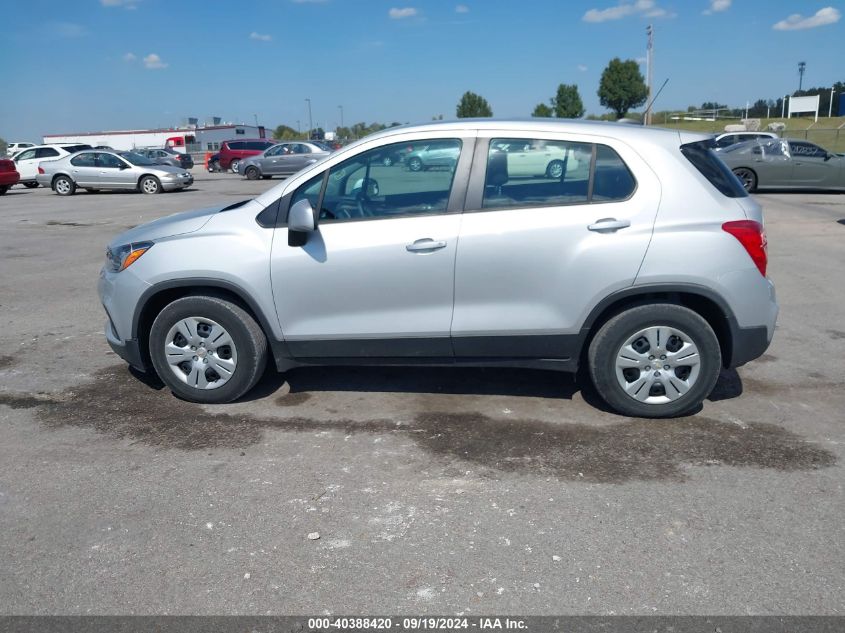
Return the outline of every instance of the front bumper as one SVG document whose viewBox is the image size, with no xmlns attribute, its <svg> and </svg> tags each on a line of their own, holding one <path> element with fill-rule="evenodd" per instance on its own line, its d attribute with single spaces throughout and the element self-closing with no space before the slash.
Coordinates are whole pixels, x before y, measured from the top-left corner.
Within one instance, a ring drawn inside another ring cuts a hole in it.
<svg viewBox="0 0 845 633">
<path fill-rule="evenodd" d="M 101 302 L 108 318 L 105 328 L 105 337 L 112 350 L 131 365 L 141 370 L 146 370 L 138 341 L 133 330 L 134 311 L 142 295 L 149 288 L 149 284 L 136 277 L 132 270 L 128 269 L 118 273 L 112 273 L 102 269 L 98 283 L 98 292 Z"/>
<path fill-rule="evenodd" d="M 162 188 L 166 191 L 170 191 L 177 189 L 184 188 L 193 184 L 194 180 L 192 176 L 188 176 L 187 178 L 180 178 L 169 180 L 161 179 Z"/>
<path fill-rule="evenodd" d="M 141 371 L 146 372 L 147 370 L 141 354 L 139 342 L 134 339 L 129 339 L 122 342 L 117 336 L 110 318 L 105 323 L 105 333 L 106 339 L 109 345 L 114 352 L 131 366 Z"/>
</svg>

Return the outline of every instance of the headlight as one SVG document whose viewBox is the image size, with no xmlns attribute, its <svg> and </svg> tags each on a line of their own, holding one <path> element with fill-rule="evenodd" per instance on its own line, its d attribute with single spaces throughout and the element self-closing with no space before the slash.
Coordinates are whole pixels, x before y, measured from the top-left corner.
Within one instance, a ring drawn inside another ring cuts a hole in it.
<svg viewBox="0 0 845 633">
<path fill-rule="evenodd" d="M 147 251 L 153 246 L 153 242 L 148 241 L 122 245 L 113 249 L 108 247 L 107 254 L 106 267 L 110 272 L 117 273 L 129 267 Z"/>
</svg>

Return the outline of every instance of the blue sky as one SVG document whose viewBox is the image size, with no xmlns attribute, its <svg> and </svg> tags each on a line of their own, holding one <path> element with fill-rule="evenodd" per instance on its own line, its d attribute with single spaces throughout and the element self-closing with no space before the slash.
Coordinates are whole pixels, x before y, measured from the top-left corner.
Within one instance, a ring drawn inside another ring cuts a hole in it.
<svg viewBox="0 0 845 633">
<path fill-rule="evenodd" d="M 227 121 L 264 123 L 308 126 L 307 97 L 311 98 L 314 124 L 335 128 L 343 105 L 344 123 L 381 121 L 419 122 L 440 114 L 452 119 L 461 93 L 473 89 L 489 100 L 496 116 L 527 116 L 538 102 L 547 100 L 561 83 L 577 83 L 588 113 L 604 113 L 596 95 L 601 72 L 612 57 L 645 59 L 646 24 L 656 27 L 654 85 L 670 80 L 655 109 L 685 109 L 688 105 L 715 100 L 739 107 L 760 97 L 775 98 L 798 88 L 797 62 L 806 61 L 805 88 L 844 80 L 845 36 L 842 0 L 485 0 L 440 1 L 430 0 L 75 0 L 61 3 L 51 0 L 4 3 L 4 44 L 0 59 L 0 135 L 9 141 L 38 140 L 44 134 L 177 125 L 187 116 L 221 116 Z"/>
</svg>

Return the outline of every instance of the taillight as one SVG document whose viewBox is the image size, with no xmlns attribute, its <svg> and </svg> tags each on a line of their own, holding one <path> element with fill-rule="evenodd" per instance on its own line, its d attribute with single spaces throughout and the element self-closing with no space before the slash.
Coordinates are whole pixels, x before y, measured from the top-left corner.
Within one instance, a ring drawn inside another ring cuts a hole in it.
<svg viewBox="0 0 845 633">
<path fill-rule="evenodd" d="M 45 170 L 39 166 L 37 169 L 38 170 L 38 174 L 45 174 Z"/>
<path fill-rule="evenodd" d="M 763 276 L 766 276 L 767 262 L 768 258 L 767 251 L 767 239 L 765 231 L 762 225 L 758 222 L 751 220 L 741 220 L 723 223 L 722 229 L 735 237 L 743 246 Z"/>
</svg>

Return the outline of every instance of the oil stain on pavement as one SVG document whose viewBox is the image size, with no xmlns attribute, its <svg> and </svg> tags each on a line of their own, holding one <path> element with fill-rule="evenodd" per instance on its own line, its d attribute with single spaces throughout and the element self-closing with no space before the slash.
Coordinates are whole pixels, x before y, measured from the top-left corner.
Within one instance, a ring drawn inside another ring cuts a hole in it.
<svg viewBox="0 0 845 633">
<path fill-rule="evenodd" d="M 697 415 L 673 420 L 626 420 L 606 427 L 574 423 L 553 423 L 537 420 L 499 420 L 479 413 L 421 412 L 404 424 L 387 419 L 359 421 L 347 419 L 317 420 L 302 416 L 262 417 L 228 413 L 213 414 L 198 405 L 178 400 L 166 389 L 152 390 L 120 365 L 97 372 L 94 381 L 54 397 L 0 394 L 0 404 L 16 409 L 33 409 L 46 428 L 85 427 L 117 439 L 127 439 L 153 447 L 186 450 L 221 448 L 241 449 L 262 441 L 266 431 L 309 432 L 335 430 L 348 434 L 399 434 L 414 441 L 421 449 L 449 463 L 470 462 L 491 476 L 503 472 L 555 477 L 559 479 L 614 483 L 638 480 L 685 480 L 686 465 L 724 465 L 793 471 L 808 470 L 834 465 L 836 456 L 777 425 L 763 422 L 746 422 L 743 426 Z M 277 400 L 295 399 L 284 406 L 294 407 L 308 400 L 307 395 L 293 393 Z"/>
</svg>

